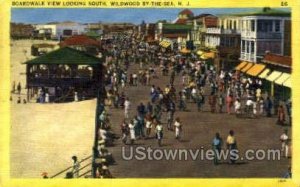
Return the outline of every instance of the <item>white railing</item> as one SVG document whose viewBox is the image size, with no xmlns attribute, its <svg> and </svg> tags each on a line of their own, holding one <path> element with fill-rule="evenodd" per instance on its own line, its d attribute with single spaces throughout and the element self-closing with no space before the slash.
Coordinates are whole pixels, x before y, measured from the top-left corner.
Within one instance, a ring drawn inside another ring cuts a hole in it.
<svg viewBox="0 0 300 187">
<path fill-rule="evenodd" d="M 236 30 L 227 29 L 217 28 L 216 28 L 207 28 L 206 33 L 213 34 L 235 34 L 240 32 Z"/>
<path fill-rule="evenodd" d="M 207 28 L 206 33 L 213 34 L 221 34 L 221 28 Z"/>
<path fill-rule="evenodd" d="M 256 56 L 253 54 L 241 52 L 240 59 L 241 60 L 252 62 L 256 62 Z"/>
<path fill-rule="evenodd" d="M 257 34 L 257 38 L 266 39 L 280 39 L 282 38 L 281 33 L 276 33 L 272 32 L 268 33 L 264 32 L 258 32 Z"/>
<path fill-rule="evenodd" d="M 241 33 L 241 37 L 248 38 L 252 38 L 267 39 L 281 39 L 282 37 L 281 33 L 269 32 L 260 32 L 246 31 L 242 31 Z"/>
</svg>

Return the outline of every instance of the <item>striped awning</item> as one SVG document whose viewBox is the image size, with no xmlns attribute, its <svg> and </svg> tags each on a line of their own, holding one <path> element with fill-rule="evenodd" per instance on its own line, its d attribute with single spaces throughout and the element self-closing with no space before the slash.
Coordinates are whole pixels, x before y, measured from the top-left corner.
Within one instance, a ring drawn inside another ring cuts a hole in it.
<svg viewBox="0 0 300 187">
<path fill-rule="evenodd" d="M 271 82 L 275 81 L 275 80 L 281 76 L 282 72 L 277 71 L 273 71 L 267 78 L 266 76 L 266 80 L 267 80 Z"/>
<path fill-rule="evenodd" d="M 190 53 L 191 53 L 191 50 L 187 49 L 188 48 L 184 48 L 180 50 L 180 52 L 185 54 Z"/>
<path fill-rule="evenodd" d="M 266 66 L 262 64 L 256 64 L 250 68 L 246 73 L 251 76 L 256 76 L 264 70 Z"/>
<path fill-rule="evenodd" d="M 249 62 L 246 66 L 241 69 L 242 72 L 245 72 L 249 70 L 254 64 Z"/>
<path fill-rule="evenodd" d="M 270 69 L 266 68 L 268 69 L 265 69 L 261 74 L 260 73 L 258 77 L 263 79 L 267 77 L 270 71 Z"/>
<path fill-rule="evenodd" d="M 279 85 L 282 85 L 286 80 L 290 78 L 291 75 L 287 73 L 282 73 L 282 75 L 278 78 L 275 80 L 275 83 Z"/>
<path fill-rule="evenodd" d="M 208 53 L 204 53 L 202 56 L 204 55 L 204 57 L 209 58 L 215 58 L 215 53 L 213 52 L 206 52 Z"/>
<path fill-rule="evenodd" d="M 291 77 L 287 79 L 283 84 L 283 86 L 287 87 L 292 88 L 291 85 Z"/>
<path fill-rule="evenodd" d="M 171 44 L 171 42 L 164 40 L 160 42 L 159 45 L 165 48 L 169 47 Z"/>
<path fill-rule="evenodd" d="M 236 66 L 235 70 L 241 70 L 244 66 L 245 68 L 246 64 L 249 64 L 247 62 L 243 61 L 237 66 Z"/>
</svg>

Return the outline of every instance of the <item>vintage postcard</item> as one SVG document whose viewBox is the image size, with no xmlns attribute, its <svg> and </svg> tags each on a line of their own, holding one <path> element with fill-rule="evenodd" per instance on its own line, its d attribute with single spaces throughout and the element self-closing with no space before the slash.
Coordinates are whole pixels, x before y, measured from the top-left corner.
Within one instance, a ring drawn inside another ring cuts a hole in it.
<svg viewBox="0 0 300 187">
<path fill-rule="evenodd" d="M 145 186 L 283 186 L 300 186 L 299 139 L 299 67 L 299 37 L 298 33 L 300 22 L 299 1 L 293 0 L 267 2 L 263 1 L 232 1 L 184 0 L 180 1 L 150 0 L 137 1 L 131 0 L 81 0 L 77 1 L 41 0 L 12 0 L 0 2 L 1 13 L 0 20 L 1 85 L 0 166 L 0 186 L 86 186 L 105 185 L 128 186 L 138 185 Z"/>
</svg>

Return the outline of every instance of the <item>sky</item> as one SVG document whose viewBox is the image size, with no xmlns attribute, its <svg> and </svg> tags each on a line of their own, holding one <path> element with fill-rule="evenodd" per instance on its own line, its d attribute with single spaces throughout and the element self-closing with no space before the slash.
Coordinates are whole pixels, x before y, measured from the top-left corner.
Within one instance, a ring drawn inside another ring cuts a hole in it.
<svg viewBox="0 0 300 187">
<path fill-rule="evenodd" d="M 19 23 L 44 23 L 58 21 L 58 22 L 65 21 L 73 21 L 82 23 L 103 22 L 128 22 L 138 24 L 143 20 L 147 23 L 165 19 L 165 20 L 170 21 L 176 19 L 178 13 L 184 9 L 158 8 L 126 8 L 118 9 L 88 8 L 79 8 L 73 9 L 69 8 L 61 8 L 57 9 L 53 8 L 13 8 L 11 14 L 11 21 Z M 208 13 L 216 15 L 221 14 L 233 13 L 250 12 L 258 10 L 254 8 L 204 8 L 197 9 L 189 9 L 194 12 L 194 16 L 202 13 Z"/>
</svg>

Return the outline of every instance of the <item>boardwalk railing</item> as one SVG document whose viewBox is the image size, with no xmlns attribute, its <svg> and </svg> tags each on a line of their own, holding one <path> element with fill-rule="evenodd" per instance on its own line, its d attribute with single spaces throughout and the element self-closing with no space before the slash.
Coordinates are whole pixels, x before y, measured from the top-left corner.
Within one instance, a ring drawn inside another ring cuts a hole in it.
<svg viewBox="0 0 300 187">
<path fill-rule="evenodd" d="M 95 133 L 94 139 L 94 143 L 92 152 L 92 168 L 91 173 L 93 178 L 96 178 L 97 168 L 95 161 L 97 157 L 98 153 L 97 149 L 98 147 L 98 137 L 99 123 L 99 119 L 98 119 L 100 115 L 104 109 L 104 105 L 102 100 L 103 92 L 102 94 L 102 89 L 99 89 L 97 95 L 96 111 L 95 116 L 95 130 L 94 135 Z"/>
<path fill-rule="evenodd" d="M 80 173 L 79 177 L 82 177 L 87 175 L 91 170 L 89 168 L 88 171 L 86 171 L 84 170 L 92 164 L 91 160 L 92 156 L 92 155 L 89 156 L 83 159 L 79 162 L 80 164 L 79 173 Z M 73 166 L 69 166 L 71 167 L 68 167 L 51 176 L 50 177 L 50 178 L 65 177 L 66 175 L 66 173 L 70 172 L 72 170 Z M 83 172 L 81 175 L 82 170 Z"/>
</svg>

